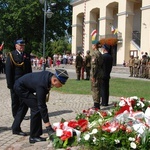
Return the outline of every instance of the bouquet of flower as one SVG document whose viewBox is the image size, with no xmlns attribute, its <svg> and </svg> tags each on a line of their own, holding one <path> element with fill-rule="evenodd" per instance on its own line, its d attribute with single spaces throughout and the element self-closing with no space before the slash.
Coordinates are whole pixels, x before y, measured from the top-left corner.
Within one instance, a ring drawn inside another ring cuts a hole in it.
<svg viewBox="0 0 150 150">
<path fill-rule="evenodd" d="M 94 150 L 106 149 L 108 150 L 112 149 L 121 150 L 130 150 L 134 149 L 141 150 L 148 150 L 150 146 L 150 103 L 142 98 L 135 97 L 125 98 L 121 97 L 120 102 L 115 104 L 115 108 L 111 111 L 104 111 L 91 108 L 92 109 L 84 110 L 82 113 L 78 114 L 74 120 L 67 121 L 63 119 L 61 122 L 55 123 L 53 124 L 54 130 L 55 128 L 56 133 L 53 137 L 54 140 L 52 145 L 56 148 L 66 148 L 75 146 L 79 146 L 83 149 L 89 150 L 93 149 Z"/>
</svg>

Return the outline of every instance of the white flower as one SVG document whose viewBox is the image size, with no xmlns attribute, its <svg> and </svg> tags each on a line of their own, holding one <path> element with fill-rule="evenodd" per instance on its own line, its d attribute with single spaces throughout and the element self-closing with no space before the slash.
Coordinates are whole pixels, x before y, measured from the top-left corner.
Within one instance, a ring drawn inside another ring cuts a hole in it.
<svg viewBox="0 0 150 150">
<path fill-rule="evenodd" d="M 139 101 L 140 104 L 142 108 L 146 105 L 141 101 Z"/>
<path fill-rule="evenodd" d="M 97 137 L 93 137 L 93 143 L 95 144 L 97 139 L 95 138 Z"/>
<path fill-rule="evenodd" d="M 60 137 L 61 136 L 63 135 L 63 130 L 61 129 L 56 129 L 56 136 Z"/>
<path fill-rule="evenodd" d="M 126 104 L 124 100 L 121 100 L 119 103 L 120 108 L 121 107 L 125 106 L 125 104 Z"/>
<path fill-rule="evenodd" d="M 85 140 L 88 141 L 90 137 L 89 133 L 88 135 L 87 133 L 84 137 Z"/>
<path fill-rule="evenodd" d="M 136 96 L 132 96 L 134 97 L 129 97 L 131 98 L 129 99 L 138 100 L 138 97 Z"/>
<path fill-rule="evenodd" d="M 104 120 L 100 118 L 99 120 L 98 118 L 98 122 L 100 125 L 103 121 Z"/>
<path fill-rule="evenodd" d="M 120 142 L 120 140 L 116 139 L 114 140 L 116 144 L 119 144 Z"/>
<path fill-rule="evenodd" d="M 104 141 L 105 139 L 105 137 L 101 137 L 101 140 Z"/>
<path fill-rule="evenodd" d="M 108 113 L 108 115 L 112 116 L 112 112 L 110 111 L 106 112 Z"/>
<path fill-rule="evenodd" d="M 112 127 L 110 132 L 115 132 L 117 128 L 116 127 Z"/>
<path fill-rule="evenodd" d="M 137 105 L 138 106 L 142 105 L 138 102 Z"/>
<path fill-rule="evenodd" d="M 91 133 L 89 134 L 95 134 L 99 131 L 97 129 L 93 129 Z"/>
<path fill-rule="evenodd" d="M 129 141 L 135 141 L 135 138 L 129 137 Z"/>
<path fill-rule="evenodd" d="M 137 146 L 136 146 L 135 142 L 131 142 L 130 145 L 131 148 L 136 149 Z"/>
</svg>

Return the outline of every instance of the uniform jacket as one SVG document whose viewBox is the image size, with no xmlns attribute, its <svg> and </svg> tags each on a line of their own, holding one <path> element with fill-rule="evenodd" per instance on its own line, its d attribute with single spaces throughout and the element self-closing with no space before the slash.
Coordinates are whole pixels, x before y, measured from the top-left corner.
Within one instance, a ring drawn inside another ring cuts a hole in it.
<svg viewBox="0 0 150 150">
<path fill-rule="evenodd" d="M 94 78 L 103 78 L 103 70 L 102 69 L 103 59 L 102 54 L 98 51 L 100 50 L 94 50 L 92 55 L 91 66 L 91 77 Z"/>
<path fill-rule="evenodd" d="M 89 67 L 90 69 L 91 65 L 91 55 L 87 54 L 85 57 L 85 67 Z"/>
<path fill-rule="evenodd" d="M 9 53 L 6 60 L 6 73 L 7 87 L 11 89 L 13 87 L 15 80 L 16 80 L 20 77 L 27 73 L 33 72 L 32 71 L 30 57 L 30 55 L 24 52 L 23 52 L 22 56 L 19 54 L 17 50 L 15 50 L 11 52 L 12 56 L 14 60 L 14 62 L 11 60 Z M 24 62 L 24 64 L 20 66 L 18 66 L 13 63 L 15 62 L 17 64 L 22 64 L 20 63 Z"/>
<path fill-rule="evenodd" d="M 37 104 L 41 114 L 42 118 L 44 122 L 45 123 L 49 121 L 48 114 L 48 112 L 46 102 L 46 95 L 48 94 L 51 87 L 51 78 L 53 75 L 54 74 L 48 71 L 43 71 L 41 72 L 36 72 L 27 74 L 22 77 L 21 77 L 17 80 L 16 81 L 14 85 L 14 89 L 18 94 L 20 98 L 28 98 L 29 95 L 35 95 L 37 100 Z M 32 100 L 31 98 L 31 102 L 32 104 Z"/>
<path fill-rule="evenodd" d="M 133 67 L 134 65 L 134 61 L 135 59 L 134 58 L 130 58 L 129 61 L 129 67 Z"/>
<path fill-rule="evenodd" d="M 75 63 L 76 67 L 77 68 L 81 68 L 83 65 L 83 58 L 79 55 L 77 55 L 76 58 L 76 65 Z"/>
<path fill-rule="evenodd" d="M 104 74 L 103 79 L 110 79 L 110 75 L 112 68 L 113 62 L 113 58 L 110 54 L 106 53 L 105 53 L 101 56 L 103 56 L 103 68 Z"/>
</svg>

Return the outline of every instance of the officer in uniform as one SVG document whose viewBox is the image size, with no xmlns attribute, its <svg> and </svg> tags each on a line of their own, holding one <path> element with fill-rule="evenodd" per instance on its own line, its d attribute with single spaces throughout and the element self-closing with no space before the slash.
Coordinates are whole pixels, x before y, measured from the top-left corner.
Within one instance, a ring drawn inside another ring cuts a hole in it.
<svg viewBox="0 0 150 150">
<path fill-rule="evenodd" d="M 133 73 L 134 63 L 134 57 L 135 56 L 131 55 L 129 61 L 129 66 L 130 76 L 128 77 L 133 77 Z"/>
<path fill-rule="evenodd" d="M 75 62 L 76 71 L 77 75 L 77 80 L 80 80 L 81 74 L 81 69 L 83 65 L 83 58 L 81 57 L 81 53 L 82 52 L 78 51 Z"/>
<path fill-rule="evenodd" d="M 135 56 L 134 65 L 134 72 L 133 70 L 134 74 L 134 77 L 139 77 L 140 63 L 141 65 L 141 63 L 138 56 L 136 58 Z"/>
<path fill-rule="evenodd" d="M 90 51 L 89 49 L 86 53 L 88 54 L 85 56 L 85 62 L 86 76 L 86 80 L 89 80 L 90 78 L 91 62 L 91 58 Z"/>
<path fill-rule="evenodd" d="M 102 54 L 103 58 L 103 70 L 104 74 L 102 82 L 101 91 L 102 101 L 101 105 L 104 106 L 108 106 L 109 100 L 109 85 L 110 75 L 112 68 L 113 62 L 113 58 L 110 53 L 110 46 L 106 44 L 105 44 L 102 46 L 103 50 L 103 56 Z"/>
<path fill-rule="evenodd" d="M 144 78 L 146 77 L 146 71 L 147 59 L 146 55 L 143 55 L 141 61 L 141 76 L 139 77 Z"/>
<path fill-rule="evenodd" d="M 31 62 L 30 57 L 30 55 L 24 51 L 25 47 L 25 41 L 21 39 L 20 39 L 15 42 L 15 50 L 11 52 L 9 52 L 6 61 L 6 76 L 7 86 L 10 90 L 12 107 L 12 114 L 15 119 L 20 103 L 19 98 L 16 94 L 13 89 L 13 86 L 16 80 L 22 76 L 28 73 L 32 72 Z"/>
<path fill-rule="evenodd" d="M 92 95 L 94 103 L 94 108 L 99 109 L 100 109 L 100 102 L 101 92 L 100 94 L 101 90 L 101 87 L 103 75 L 103 68 L 102 70 L 103 59 L 102 55 L 98 48 L 102 47 L 101 46 L 99 42 L 97 41 L 92 41 L 92 46 L 93 52 L 91 60 L 91 75 L 90 73 L 91 81 L 91 87 Z"/>
<path fill-rule="evenodd" d="M 12 131 L 16 131 L 20 130 L 20 125 L 24 116 L 26 111 L 26 107 L 29 107 L 31 110 L 31 116 L 30 131 L 30 135 L 29 142 L 32 143 L 43 141 L 47 139 L 40 137 L 42 134 L 42 119 L 44 123 L 50 138 L 51 135 L 54 131 L 51 126 L 49 119 L 47 106 L 46 103 L 49 97 L 49 92 L 52 87 L 60 88 L 63 84 L 64 85 L 69 77 L 67 71 L 63 69 L 56 69 L 56 70 L 55 74 L 52 73 L 48 71 L 36 72 L 27 74 L 17 80 L 14 85 L 14 89 L 17 94 L 24 105 L 20 105 L 19 109 L 12 126 Z"/>
</svg>

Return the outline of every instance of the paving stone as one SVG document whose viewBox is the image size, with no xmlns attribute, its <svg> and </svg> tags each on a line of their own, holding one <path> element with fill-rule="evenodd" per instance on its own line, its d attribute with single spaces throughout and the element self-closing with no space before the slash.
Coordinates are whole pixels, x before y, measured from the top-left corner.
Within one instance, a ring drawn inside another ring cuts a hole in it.
<svg viewBox="0 0 150 150">
<path fill-rule="evenodd" d="M 1 86 L 0 95 L 0 150 L 54 150 L 51 143 L 47 141 L 45 142 L 41 142 L 33 144 L 29 144 L 29 136 L 25 137 L 23 137 L 16 135 L 12 135 L 11 126 L 14 119 L 13 120 L 11 109 L 11 104 L 10 93 L 9 89 L 7 89 L 5 76 L 4 74 L 0 74 L 0 88 Z M 67 120 L 74 119 L 77 113 L 81 113 L 82 110 L 87 109 L 93 106 L 92 96 L 90 95 L 67 94 L 64 94 L 53 91 L 52 90 L 50 96 L 50 100 L 47 104 L 49 112 L 49 115 L 51 123 L 59 122 L 62 118 L 66 119 Z M 128 68 L 114 67 L 111 75 L 115 77 L 129 78 L 128 77 L 129 75 Z M 59 66 L 68 70 L 69 74 L 69 76 L 72 80 L 76 78 L 75 67 L 71 65 L 67 65 L 65 66 Z M 30 120 L 23 120 L 21 127 L 24 132 L 29 132 L 30 128 Z M 121 98 L 117 97 L 110 96 L 110 102 L 117 101 Z M 73 147 L 75 148 L 71 148 L 71 150 L 79 150 L 79 147 Z M 47 133 L 44 133 L 43 136 L 47 138 Z M 28 111 L 27 116 L 31 115 L 30 114 L 30 111 Z M 52 68 L 51 71 L 53 72 L 55 68 Z M 45 128 L 43 124 L 43 128 L 45 131 Z M 106 109 L 104 108 L 102 107 L 102 109 Z"/>
</svg>

